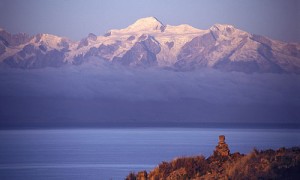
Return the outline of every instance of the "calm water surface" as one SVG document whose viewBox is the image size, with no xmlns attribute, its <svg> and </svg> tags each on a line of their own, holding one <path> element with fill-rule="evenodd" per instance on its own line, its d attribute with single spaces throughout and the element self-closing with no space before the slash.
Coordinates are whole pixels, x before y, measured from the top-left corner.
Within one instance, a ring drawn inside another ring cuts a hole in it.
<svg viewBox="0 0 300 180">
<path fill-rule="evenodd" d="M 82 180 L 123 179 L 131 171 L 149 170 L 154 168 L 158 164 L 163 161 L 169 161 L 176 157 L 196 155 L 202 154 L 207 157 L 211 155 L 218 142 L 218 135 L 222 134 L 226 135 L 226 140 L 232 152 L 238 151 L 244 153 L 248 153 L 255 147 L 259 149 L 300 146 L 300 131 L 296 129 L 282 130 L 284 129 L 228 129 L 174 128 L 139 128 L 135 129 L 91 129 L 57 130 L 0 130 L 0 180 L 44 180 L 63 180 L 67 179 L 78 180 Z"/>
</svg>

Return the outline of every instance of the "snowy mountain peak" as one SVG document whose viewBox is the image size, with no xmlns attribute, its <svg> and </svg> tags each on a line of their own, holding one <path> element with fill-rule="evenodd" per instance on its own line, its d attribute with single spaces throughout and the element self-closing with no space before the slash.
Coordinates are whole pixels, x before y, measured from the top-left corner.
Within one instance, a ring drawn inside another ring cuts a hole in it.
<svg viewBox="0 0 300 180">
<path fill-rule="evenodd" d="M 216 38 L 220 38 L 220 40 L 224 40 L 235 39 L 238 41 L 235 43 L 241 43 L 239 42 L 239 38 L 251 37 L 250 36 L 252 35 L 247 32 L 234 27 L 234 26 L 226 24 L 214 24 L 209 30 L 213 32 Z"/>
<path fill-rule="evenodd" d="M 49 47 L 49 49 L 61 49 L 65 47 L 61 44 L 63 44 L 68 41 L 68 39 L 61 37 L 50 34 L 37 34 L 30 42 L 36 46 L 43 45 Z"/>
<path fill-rule="evenodd" d="M 165 32 L 168 33 L 182 34 L 193 33 L 200 33 L 204 31 L 199 29 L 198 29 L 186 24 L 182 24 L 177 26 L 166 25 Z"/>
<path fill-rule="evenodd" d="M 231 30 L 235 29 L 235 27 L 231 25 L 225 24 L 217 24 L 213 25 L 210 29 L 216 31 L 225 31 L 231 29 Z"/>
<path fill-rule="evenodd" d="M 133 24 L 127 27 L 126 29 L 131 30 L 139 31 L 148 30 L 156 30 L 163 31 L 161 30 L 165 27 L 157 18 L 153 17 L 145 17 L 147 18 L 143 18 L 139 19 Z"/>
</svg>

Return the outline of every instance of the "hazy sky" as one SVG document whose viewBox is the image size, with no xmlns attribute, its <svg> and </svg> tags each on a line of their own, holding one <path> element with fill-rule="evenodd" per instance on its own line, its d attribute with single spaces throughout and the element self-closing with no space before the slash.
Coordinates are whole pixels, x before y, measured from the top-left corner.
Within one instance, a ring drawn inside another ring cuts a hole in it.
<svg viewBox="0 0 300 180">
<path fill-rule="evenodd" d="M 294 0 L 225 0 L 221 1 L 217 0 L 41 0 L 0 0 L 0 27 L 4 28 L 13 33 L 20 32 L 25 32 L 31 34 L 42 33 L 48 33 L 68 37 L 72 39 L 77 40 L 87 36 L 90 32 L 100 35 L 111 29 L 118 28 L 123 28 L 131 24 L 136 20 L 143 17 L 152 16 L 156 17 L 165 24 L 176 25 L 185 23 L 201 29 L 206 29 L 216 23 L 232 24 L 237 27 L 252 33 L 264 35 L 268 36 L 272 38 L 287 41 L 295 41 L 300 42 L 300 11 L 300 1 Z"/>
</svg>

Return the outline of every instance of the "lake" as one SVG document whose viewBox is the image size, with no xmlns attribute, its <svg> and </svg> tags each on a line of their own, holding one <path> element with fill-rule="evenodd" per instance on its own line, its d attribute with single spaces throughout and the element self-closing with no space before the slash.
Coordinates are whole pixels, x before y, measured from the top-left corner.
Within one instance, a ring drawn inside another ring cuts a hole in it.
<svg viewBox="0 0 300 180">
<path fill-rule="evenodd" d="M 300 134 L 299 129 L 225 129 L 203 128 L 128 128 L 124 129 L 110 128 L 105 129 L 69 129 L 47 130 L 0 130 L 0 180 L 39 180 L 43 179 L 50 180 L 63 180 L 67 179 L 80 180 L 124 179 L 130 171 L 150 170 L 163 161 L 170 161 L 176 157 L 198 155 L 202 154 L 207 157 L 212 154 L 214 149 L 218 142 L 218 136 L 222 134 L 226 135 L 226 141 L 232 153 L 238 151 L 242 153 L 248 153 L 255 147 L 259 149 L 299 146 L 300 144 Z"/>
</svg>

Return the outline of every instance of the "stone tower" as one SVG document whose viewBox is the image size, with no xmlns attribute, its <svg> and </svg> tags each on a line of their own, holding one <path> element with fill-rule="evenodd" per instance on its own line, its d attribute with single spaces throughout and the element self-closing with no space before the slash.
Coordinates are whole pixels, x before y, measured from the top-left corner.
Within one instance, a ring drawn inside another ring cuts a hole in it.
<svg viewBox="0 0 300 180">
<path fill-rule="evenodd" d="M 228 147 L 228 146 L 225 141 L 225 137 L 224 135 L 220 135 L 219 137 L 219 141 L 217 146 L 216 147 L 215 152 L 214 150 L 214 155 L 226 157 L 230 155 L 230 151 Z"/>
</svg>

